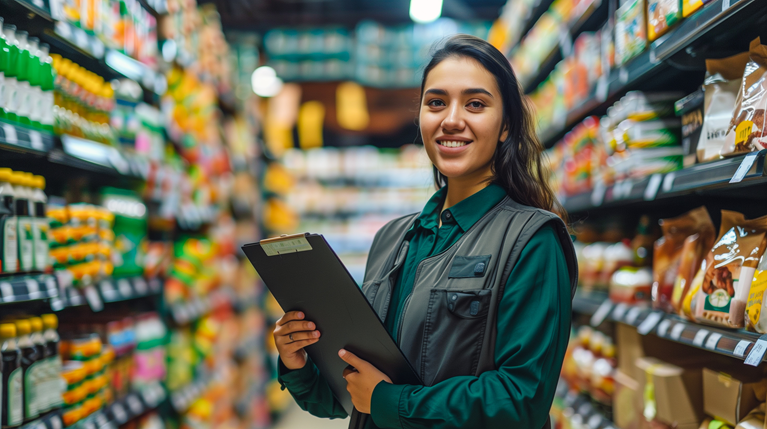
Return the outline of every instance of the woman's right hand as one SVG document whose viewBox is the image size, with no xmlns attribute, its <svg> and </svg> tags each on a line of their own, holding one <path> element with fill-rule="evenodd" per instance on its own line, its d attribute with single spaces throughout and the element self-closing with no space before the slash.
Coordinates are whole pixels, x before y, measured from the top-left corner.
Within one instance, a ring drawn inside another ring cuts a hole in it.
<svg viewBox="0 0 767 429">
<path fill-rule="evenodd" d="M 304 347 L 315 343 L 319 341 L 320 333 L 313 322 L 303 320 L 305 316 L 303 312 L 297 311 L 292 311 L 284 314 L 277 322 L 273 334 L 276 347 L 283 363 L 288 369 L 295 370 L 303 368 L 306 363 L 306 354 Z"/>
</svg>

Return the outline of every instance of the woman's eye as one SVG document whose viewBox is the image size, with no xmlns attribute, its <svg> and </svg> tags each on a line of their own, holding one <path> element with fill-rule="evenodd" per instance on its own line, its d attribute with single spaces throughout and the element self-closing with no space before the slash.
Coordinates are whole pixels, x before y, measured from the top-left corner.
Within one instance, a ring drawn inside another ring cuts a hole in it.
<svg viewBox="0 0 767 429">
<path fill-rule="evenodd" d="M 484 104 L 478 101 L 473 101 L 468 104 L 469 107 L 473 109 L 480 109 L 484 107 Z"/>
<path fill-rule="evenodd" d="M 431 100 L 426 104 L 433 107 L 438 107 L 445 106 L 444 102 L 442 100 L 436 99 L 435 100 Z"/>
</svg>

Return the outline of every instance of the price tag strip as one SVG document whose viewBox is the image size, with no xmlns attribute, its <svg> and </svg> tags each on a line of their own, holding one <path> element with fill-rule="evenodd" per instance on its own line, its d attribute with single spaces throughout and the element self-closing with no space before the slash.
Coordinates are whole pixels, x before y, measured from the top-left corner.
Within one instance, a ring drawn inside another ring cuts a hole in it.
<svg viewBox="0 0 767 429">
<path fill-rule="evenodd" d="M 664 320 L 658 325 L 657 334 L 660 337 L 665 337 L 671 324 L 670 320 Z"/>
<path fill-rule="evenodd" d="M 722 335 L 718 333 L 712 333 L 708 338 L 705 344 L 705 348 L 710 350 L 715 351 L 719 341 L 722 337 Z"/>
<path fill-rule="evenodd" d="M 651 312 L 645 319 L 637 328 L 638 333 L 642 335 L 646 335 L 652 331 L 658 324 L 661 320 L 663 316 L 661 312 Z"/>
<path fill-rule="evenodd" d="M 612 319 L 616 321 L 621 321 L 628 310 L 628 306 L 624 303 L 618 303 L 614 308 L 612 312 Z"/>
<path fill-rule="evenodd" d="M 596 327 L 602 324 L 609 314 L 613 306 L 612 302 L 609 299 L 604 301 L 592 316 L 590 320 L 590 324 L 592 327 Z"/>
<path fill-rule="evenodd" d="M 706 338 L 709 334 L 710 333 L 709 331 L 704 329 L 700 329 L 696 334 L 693 340 L 693 345 L 697 346 L 698 347 L 702 347 L 704 346 L 704 342 Z"/>
<path fill-rule="evenodd" d="M 626 323 L 633 326 L 635 325 L 638 318 L 641 313 L 641 308 L 636 306 L 633 306 L 628 312 L 626 316 Z"/>
<path fill-rule="evenodd" d="M 739 167 L 734 174 L 729 183 L 738 183 L 742 181 L 748 173 L 753 165 L 756 159 L 759 152 L 751 152 L 744 157 Z"/>
<path fill-rule="evenodd" d="M 684 330 L 686 326 L 684 323 L 677 323 L 672 329 L 670 336 L 670 338 L 676 341 L 679 341 Z"/>
<path fill-rule="evenodd" d="M 752 343 L 751 341 L 745 340 L 740 340 L 733 352 L 733 355 L 737 357 L 744 357 L 746 352 L 748 348 Z"/>
<path fill-rule="evenodd" d="M 754 366 L 758 366 L 762 361 L 767 350 L 767 334 L 760 337 L 752 348 L 745 360 L 746 365 Z"/>
</svg>

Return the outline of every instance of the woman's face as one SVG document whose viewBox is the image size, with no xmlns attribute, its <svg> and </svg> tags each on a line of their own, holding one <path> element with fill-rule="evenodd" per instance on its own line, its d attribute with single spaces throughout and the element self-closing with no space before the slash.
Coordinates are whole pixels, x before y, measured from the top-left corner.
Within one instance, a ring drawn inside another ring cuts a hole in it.
<svg viewBox="0 0 767 429">
<path fill-rule="evenodd" d="M 426 151 L 431 161 L 441 173 L 450 179 L 484 179 L 491 175 L 491 161 L 499 140 L 505 140 L 507 132 L 501 129 L 503 120 L 503 108 L 502 99 L 494 76 L 473 59 L 461 57 L 452 57 L 444 60 L 431 70 L 426 79 L 420 109 L 420 128 Z"/>
</svg>

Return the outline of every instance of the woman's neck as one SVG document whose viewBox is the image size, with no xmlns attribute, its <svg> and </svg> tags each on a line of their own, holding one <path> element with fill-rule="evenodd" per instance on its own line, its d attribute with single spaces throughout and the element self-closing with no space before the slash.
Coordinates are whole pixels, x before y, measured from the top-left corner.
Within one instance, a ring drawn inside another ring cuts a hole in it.
<svg viewBox="0 0 767 429">
<path fill-rule="evenodd" d="M 478 192 L 488 186 L 493 176 L 490 171 L 484 172 L 484 171 L 472 177 L 448 178 L 447 194 L 442 209 L 444 210 L 456 205 L 465 199 Z"/>
</svg>

